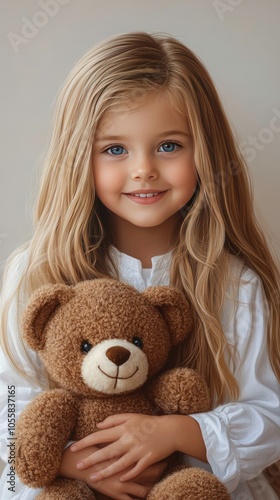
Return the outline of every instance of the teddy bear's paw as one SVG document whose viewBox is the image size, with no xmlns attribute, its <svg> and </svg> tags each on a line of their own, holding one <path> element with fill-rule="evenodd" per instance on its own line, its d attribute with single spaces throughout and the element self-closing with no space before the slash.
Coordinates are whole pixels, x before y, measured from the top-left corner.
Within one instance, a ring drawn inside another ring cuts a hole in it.
<svg viewBox="0 0 280 500">
<path fill-rule="evenodd" d="M 94 492 L 84 483 L 79 481 L 67 479 L 58 478 L 50 485 L 44 488 L 40 494 L 36 498 L 36 500 L 92 500 L 96 499 Z"/>
<path fill-rule="evenodd" d="M 201 469 L 195 468 L 185 468 L 167 476 L 163 480 L 153 487 L 147 497 L 147 500 L 226 500 L 230 500 L 230 496 L 226 488 L 215 476 Z"/>
</svg>

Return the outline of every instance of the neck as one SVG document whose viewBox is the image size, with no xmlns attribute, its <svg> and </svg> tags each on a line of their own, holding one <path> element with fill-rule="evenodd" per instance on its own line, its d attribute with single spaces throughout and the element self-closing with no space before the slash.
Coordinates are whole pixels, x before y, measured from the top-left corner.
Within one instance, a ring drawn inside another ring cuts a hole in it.
<svg viewBox="0 0 280 500">
<path fill-rule="evenodd" d="M 182 220 L 180 214 L 176 214 L 159 226 L 151 227 L 142 227 L 136 226 L 123 219 L 120 225 L 112 213 L 108 216 L 110 220 L 109 224 L 113 229 L 113 244 L 118 250 L 124 253 L 140 260 L 143 268 L 151 268 L 152 266 L 151 258 L 158 255 L 162 255 L 170 251 L 174 246 L 177 240 L 179 227 Z"/>
</svg>

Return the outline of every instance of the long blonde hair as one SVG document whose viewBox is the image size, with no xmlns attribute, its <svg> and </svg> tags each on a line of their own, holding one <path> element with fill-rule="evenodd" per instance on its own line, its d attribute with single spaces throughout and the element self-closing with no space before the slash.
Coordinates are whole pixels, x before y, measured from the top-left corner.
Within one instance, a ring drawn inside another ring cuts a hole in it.
<svg viewBox="0 0 280 500">
<path fill-rule="evenodd" d="M 243 159 L 238 149 L 215 88 L 207 71 L 197 57 L 179 41 L 167 35 L 140 33 L 131 33 L 112 37 L 91 50 L 76 64 L 59 93 L 55 109 L 52 134 L 43 172 L 34 218 L 34 236 L 28 244 L 28 265 L 16 291 L 24 287 L 27 296 L 44 283 L 55 282 L 77 283 L 82 280 L 113 275 L 109 252 L 110 232 L 104 223 L 104 208 L 95 196 L 91 160 L 94 137 L 100 119 L 109 108 L 139 99 L 151 90 L 166 91 L 172 101 L 187 117 L 194 142 L 195 160 L 199 187 L 182 221 L 171 269 L 171 283 L 185 292 L 191 300 L 197 329 L 180 355 L 180 362 L 185 362 L 194 367 L 205 377 L 218 403 L 238 397 L 238 386 L 226 362 L 229 350 L 219 318 L 226 291 L 227 275 L 225 271 L 229 256 L 233 255 L 258 274 L 262 281 L 270 314 L 267 336 L 271 363 L 276 376 L 280 381 L 279 294 L 279 273 L 263 234 L 255 219 L 250 184 Z M 9 304 L 4 304 L 1 330 L 2 346 L 17 370 L 19 369 L 9 348 L 5 331 Z"/>
</svg>

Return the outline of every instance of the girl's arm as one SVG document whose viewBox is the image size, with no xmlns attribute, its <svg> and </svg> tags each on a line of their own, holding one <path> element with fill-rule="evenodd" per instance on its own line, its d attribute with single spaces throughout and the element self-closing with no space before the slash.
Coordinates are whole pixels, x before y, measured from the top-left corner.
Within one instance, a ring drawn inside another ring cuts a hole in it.
<svg viewBox="0 0 280 500">
<path fill-rule="evenodd" d="M 115 464 L 95 475 L 95 479 L 98 480 L 113 472 L 117 473 L 135 464 L 130 471 L 122 476 L 123 480 L 130 479 L 140 472 L 146 467 L 159 460 L 163 459 L 177 451 L 207 462 L 205 444 L 198 423 L 187 414 L 190 412 L 205 411 L 211 407 L 206 383 L 195 371 L 184 368 L 178 368 L 164 373 L 155 380 L 151 381 L 149 388 L 149 395 L 165 412 L 164 416 L 156 417 L 152 415 L 144 415 L 128 413 L 111 416 L 98 424 L 100 431 L 86 437 L 71 447 L 73 451 L 96 445 L 107 444 L 106 448 L 95 452 L 83 460 L 78 465 L 81 470 L 98 463 L 102 462 L 108 457 L 115 459 Z M 195 399 L 190 387 L 195 388 Z M 186 388 L 183 392 L 182 387 Z"/>
<path fill-rule="evenodd" d="M 271 367 L 267 346 L 267 327 L 269 316 L 266 304 L 266 300 L 260 278 L 253 271 L 246 269 L 241 276 L 242 281 L 234 297 L 238 304 L 234 314 L 232 314 L 232 304 L 228 302 L 225 307 L 222 320 L 225 332 L 229 342 L 236 350 L 236 356 L 234 365 L 232 369 L 240 388 L 240 394 L 239 401 L 221 405 L 214 410 L 206 414 L 193 415 L 200 426 L 207 450 L 207 457 L 213 471 L 224 483 L 230 492 L 236 488 L 239 482 L 246 482 L 256 477 L 267 467 L 280 459 L 280 386 Z M 264 480 L 263 488 L 267 487 Z"/>
<path fill-rule="evenodd" d="M 242 283 L 224 308 L 222 320 L 224 330 L 229 342 L 236 350 L 235 364 L 232 368 L 240 387 L 240 396 L 239 401 L 221 405 L 212 411 L 187 417 L 169 416 L 164 417 L 116 416 L 112 419 L 103 423 L 103 430 L 88 438 L 87 444 L 97 444 L 100 438 L 104 443 L 104 433 L 106 432 L 108 442 L 112 444 L 90 456 L 90 463 L 97 463 L 107 451 L 107 456 L 120 455 L 118 466 L 127 467 L 137 458 L 137 464 L 130 474 L 125 474 L 125 480 L 140 471 L 146 464 L 167 456 L 177 448 L 195 458 L 205 459 L 205 447 L 207 459 L 213 471 L 221 480 L 230 492 L 236 488 L 239 482 L 247 481 L 259 475 L 263 469 L 280 459 L 280 387 L 271 367 L 268 354 L 266 333 L 268 318 L 265 299 L 260 278 L 248 269 L 241 277 Z M 96 473 L 96 479 L 106 476 L 117 469 L 113 468 Z M 121 441 L 120 430 L 127 429 L 126 443 L 122 443 L 122 448 L 118 448 Z M 76 449 L 84 446 L 85 441 L 76 445 Z M 238 304 L 233 314 L 232 304 Z M 197 427 L 192 425 L 192 421 L 197 421 Z M 157 452 L 154 445 L 158 446 Z"/>
<path fill-rule="evenodd" d="M 103 462 L 107 458 L 115 459 L 114 463 L 94 473 L 91 477 L 91 481 L 98 481 L 112 474 L 123 472 L 121 476 L 122 481 L 130 480 L 140 473 L 147 467 L 167 457 L 176 451 L 190 455 L 206 462 L 206 451 L 200 428 L 196 421 L 188 416 L 175 415 L 155 416 L 135 414 L 131 413 L 110 416 L 97 426 L 102 430 L 92 434 L 70 447 L 72 451 L 80 450 L 100 443 L 110 443 L 106 447 L 94 452 L 79 462 L 77 466 L 80 470 L 84 470 L 93 465 Z M 125 474 L 124 470 L 130 468 Z"/>
</svg>

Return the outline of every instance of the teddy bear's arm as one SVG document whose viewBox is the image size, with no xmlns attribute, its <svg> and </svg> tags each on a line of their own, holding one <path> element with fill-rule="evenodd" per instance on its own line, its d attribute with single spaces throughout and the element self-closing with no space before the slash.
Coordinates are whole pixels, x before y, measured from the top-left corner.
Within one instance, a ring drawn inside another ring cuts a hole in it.
<svg viewBox="0 0 280 500">
<path fill-rule="evenodd" d="M 187 415 L 193 413 L 208 411 L 210 408 L 210 397 L 208 388 L 203 378 L 198 373 L 191 369 L 185 368 L 175 368 L 164 373 L 153 379 L 148 385 L 148 397 L 153 404 L 165 413 Z"/>
<path fill-rule="evenodd" d="M 77 410 L 78 405 L 75 396 L 61 389 L 54 390 L 45 392 L 30 402 L 20 415 L 16 427 L 16 471 L 22 482 L 30 487 L 38 488 L 45 485 L 54 479 L 57 475 L 61 460 L 63 451 L 76 422 Z"/>
</svg>

